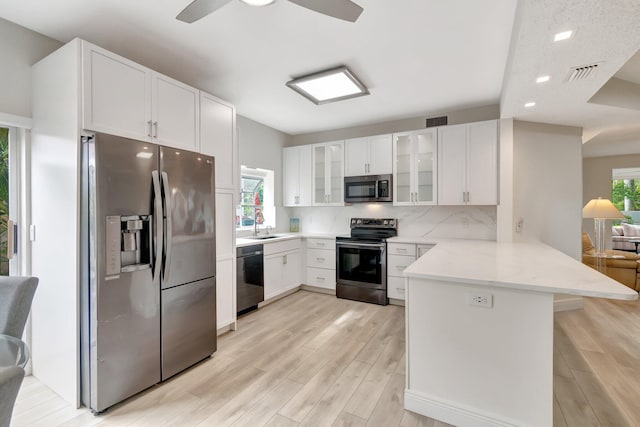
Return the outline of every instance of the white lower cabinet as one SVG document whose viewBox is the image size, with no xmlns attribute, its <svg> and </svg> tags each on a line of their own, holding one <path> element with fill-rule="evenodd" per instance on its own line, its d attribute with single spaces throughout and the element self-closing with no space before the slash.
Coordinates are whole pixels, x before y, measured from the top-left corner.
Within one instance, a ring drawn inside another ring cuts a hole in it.
<svg viewBox="0 0 640 427">
<path fill-rule="evenodd" d="M 216 308 L 217 330 L 234 323 L 236 318 L 235 299 L 235 275 L 234 258 L 222 260 L 216 261 Z"/>
<path fill-rule="evenodd" d="M 429 250 L 436 245 L 430 244 L 398 243 L 388 243 L 387 248 L 387 292 L 388 298 L 400 300 L 405 300 L 405 279 L 403 275 L 404 270 Z"/>
<path fill-rule="evenodd" d="M 306 238 L 306 277 L 305 284 L 311 286 L 335 291 L 336 287 L 336 262 L 335 239 L 331 238 Z"/>
<path fill-rule="evenodd" d="M 264 244 L 264 297 L 266 302 L 267 301 L 301 285 L 301 266 L 302 262 L 300 244 L 300 239 L 295 239 L 278 242 Z"/>
</svg>

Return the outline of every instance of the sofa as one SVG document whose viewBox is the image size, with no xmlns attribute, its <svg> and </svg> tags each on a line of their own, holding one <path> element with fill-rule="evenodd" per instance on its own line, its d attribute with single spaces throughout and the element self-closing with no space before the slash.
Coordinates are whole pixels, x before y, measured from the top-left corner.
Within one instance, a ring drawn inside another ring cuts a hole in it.
<svg viewBox="0 0 640 427">
<path fill-rule="evenodd" d="M 640 240 L 640 225 L 624 224 L 612 227 L 612 248 L 616 250 L 620 250 L 636 252 L 636 245 L 628 240 Z"/>
<path fill-rule="evenodd" d="M 614 250 L 606 250 L 607 255 L 615 255 L 623 258 L 608 258 L 605 260 L 606 264 L 606 270 L 604 273 L 611 278 L 627 286 L 636 291 L 640 291 L 640 255 L 626 251 Z M 585 232 L 582 233 L 582 262 L 587 265 L 595 269 L 596 262 L 595 251 L 590 236 Z"/>
</svg>

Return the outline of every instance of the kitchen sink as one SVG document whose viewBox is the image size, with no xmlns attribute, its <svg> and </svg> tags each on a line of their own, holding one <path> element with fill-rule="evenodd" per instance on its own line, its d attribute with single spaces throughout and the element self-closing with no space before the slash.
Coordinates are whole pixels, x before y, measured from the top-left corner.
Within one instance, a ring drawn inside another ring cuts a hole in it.
<svg viewBox="0 0 640 427">
<path fill-rule="evenodd" d="M 277 238 L 282 236 L 272 235 L 268 235 L 266 236 L 250 236 L 246 237 L 247 239 L 256 240 L 263 240 Z"/>
</svg>

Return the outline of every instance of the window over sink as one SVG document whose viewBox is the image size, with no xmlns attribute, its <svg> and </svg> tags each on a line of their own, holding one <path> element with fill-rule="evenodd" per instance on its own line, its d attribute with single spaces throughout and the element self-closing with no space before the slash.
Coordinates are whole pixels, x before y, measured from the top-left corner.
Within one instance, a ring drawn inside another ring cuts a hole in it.
<svg viewBox="0 0 640 427">
<path fill-rule="evenodd" d="M 274 171 L 260 168 L 250 168 L 243 165 L 241 169 L 240 202 L 236 209 L 236 216 L 235 221 L 237 230 L 248 229 L 253 229 L 256 225 L 261 228 L 268 226 L 275 227 L 274 180 Z"/>
</svg>

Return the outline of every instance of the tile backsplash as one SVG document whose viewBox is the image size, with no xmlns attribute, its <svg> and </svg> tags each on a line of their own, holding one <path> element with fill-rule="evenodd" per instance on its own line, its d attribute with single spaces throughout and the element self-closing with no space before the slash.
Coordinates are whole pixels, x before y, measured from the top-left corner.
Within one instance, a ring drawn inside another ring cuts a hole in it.
<svg viewBox="0 0 640 427">
<path fill-rule="evenodd" d="M 352 217 L 375 218 L 398 218 L 398 236 L 415 237 L 436 237 L 496 240 L 496 222 L 497 210 L 495 206 L 435 206 L 403 207 L 393 206 L 389 204 L 358 204 L 344 207 L 303 207 L 287 209 L 289 216 L 299 218 L 300 222 L 300 232 L 305 233 L 335 233 L 336 235 L 349 233 L 349 221 Z"/>
</svg>

